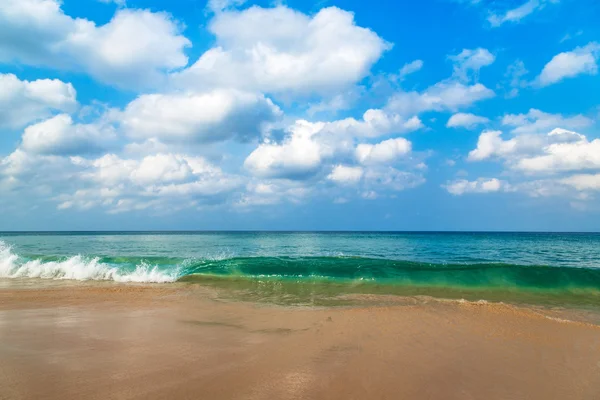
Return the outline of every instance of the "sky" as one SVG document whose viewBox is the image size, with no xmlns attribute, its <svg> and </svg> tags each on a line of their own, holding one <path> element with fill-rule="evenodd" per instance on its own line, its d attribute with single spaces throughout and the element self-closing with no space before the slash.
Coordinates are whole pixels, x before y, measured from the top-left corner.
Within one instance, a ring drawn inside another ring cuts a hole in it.
<svg viewBox="0 0 600 400">
<path fill-rule="evenodd" d="M 600 3 L 596 0 L 370 0 L 267 1 L 221 0 L 0 0 L 0 230 L 425 230 L 600 231 L 600 23 Z"/>
</svg>

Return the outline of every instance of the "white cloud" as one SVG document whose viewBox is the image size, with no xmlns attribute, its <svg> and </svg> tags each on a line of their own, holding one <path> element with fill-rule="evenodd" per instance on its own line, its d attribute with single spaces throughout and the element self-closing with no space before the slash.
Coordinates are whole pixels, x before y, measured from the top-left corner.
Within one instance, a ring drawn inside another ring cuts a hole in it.
<svg viewBox="0 0 600 400">
<path fill-rule="evenodd" d="M 401 92 L 397 93 L 391 97 L 386 107 L 401 115 L 413 115 L 428 111 L 456 111 L 462 108 L 466 108 L 479 101 L 494 97 L 495 93 L 490 89 L 479 83 L 472 85 L 466 85 L 462 83 L 454 81 L 448 81 L 444 82 L 440 82 L 428 88 L 423 92 Z"/>
<path fill-rule="evenodd" d="M 406 64 L 400 69 L 399 73 L 399 77 L 402 81 L 406 76 L 414 73 L 418 71 L 422 68 L 424 64 L 423 61 L 418 59 Z"/>
<path fill-rule="evenodd" d="M 494 157 L 501 157 L 507 154 L 513 153 L 517 145 L 516 139 L 513 139 L 505 141 L 501 138 L 502 132 L 500 131 L 483 131 L 479 137 L 476 148 L 469 153 L 468 158 L 471 161 L 479 161 Z"/>
<path fill-rule="evenodd" d="M 489 193 L 503 191 L 507 191 L 511 189 L 509 184 L 496 178 L 487 179 L 485 178 L 480 178 L 474 181 L 470 181 L 463 179 L 452 181 L 443 186 L 450 194 L 458 196 L 469 193 Z"/>
<path fill-rule="evenodd" d="M 579 140 L 554 143 L 549 144 L 542 149 L 541 154 L 536 156 L 523 158 L 517 161 L 514 167 L 521 170 L 532 173 L 534 172 L 553 173 L 564 171 L 576 171 L 590 169 L 600 169 L 600 139 L 596 139 L 590 142 L 584 135 L 578 135 Z M 566 134 L 576 135 L 575 133 L 567 131 L 554 130 L 548 135 Z"/>
<path fill-rule="evenodd" d="M 598 71 L 598 66 L 597 62 L 600 55 L 600 43 L 592 42 L 583 47 L 578 47 L 572 51 L 560 53 L 552 58 L 544 67 L 541 73 L 537 79 L 539 86 L 547 86 L 561 81 L 566 78 L 571 78 L 581 74 L 596 75 Z"/>
<path fill-rule="evenodd" d="M 363 115 L 362 121 L 351 118 L 329 122 L 324 124 L 324 131 L 351 136 L 370 138 L 391 134 L 400 134 L 414 131 L 422 128 L 423 124 L 419 118 L 414 116 L 407 119 L 397 114 L 378 109 L 369 109 Z"/>
<path fill-rule="evenodd" d="M 507 167 L 513 171 L 523 173 L 527 175 L 538 174 L 555 175 L 590 170 L 600 170 L 600 139 L 589 140 L 584 135 L 563 129 L 556 128 L 546 134 L 537 134 L 527 133 L 517 135 L 507 140 L 502 139 L 500 131 L 486 131 L 481 134 L 478 141 L 477 148 L 469 153 L 469 161 L 478 161 L 495 158 L 504 161 Z M 537 185 L 534 189 L 529 185 L 527 191 L 540 193 Z M 557 181 L 560 183 L 571 182 L 570 177 Z M 547 187 L 546 183 L 543 187 Z"/>
<path fill-rule="evenodd" d="M 173 75 L 173 80 L 176 85 L 187 88 L 226 87 L 270 93 L 331 93 L 354 84 L 367 75 L 371 67 L 390 46 L 371 30 L 357 26 L 352 13 L 334 7 L 324 8 L 312 17 L 284 6 L 265 8 L 254 6 L 242 11 L 226 11 L 216 14 L 208 28 L 216 36 L 216 46 L 204 53 L 190 68 Z"/>
<path fill-rule="evenodd" d="M 395 114 L 389 114 L 379 109 L 372 109 L 364 113 L 362 120 L 351 118 L 329 122 L 310 122 L 300 119 L 287 129 L 287 133 L 281 144 L 269 141 L 261 144 L 249 155 L 244 164 L 247 169 L 255 175 L 265 178 L 279 178 L 304 179 L 315 174 L 322 168 L 324 164 L 344 155 L 350 157 L 354 150 L 354 144 L 356 140 L 381 136 L 394 133 L 403 133 L 413 131 L 422 127 L 421 121 L 415 117 L 407 120 Z"/>
<path fill-rule="evenodd" d="M 141 184 L 152 184 L 157 182 L 166 183 L 186 182 L 193 174 L 193 170 L 191 164 L 193 165 L 193 160 L 189 163 L 187 158 L 179 155 L 167 154 L 157 154 L 144 157 L 137 167 L 130 174 L 131 180 L 136 183 Z"/>
<path fill-rule="evenodd" d="M 38 154 L 57 155 L 74 155 L 88 153 L 96 153 L 106 149 L 116 138 L 116 133 L 113 127 L 110 125 L 100 123 L 94 124 L 76 124 L 68 114 L 60 114 L 51 118 L 36 124 L 27 127 L 24 131 L 21 147 L 25 151 Z"/>
<path fill-rule="evenodd" d="M 313 137 L 323 129 L 324 123 L 311 123 L 307 121 L 297 121 L 289 130 L 289 134 L 281 144 L 266 142 L 258 146 L 246 159 L 244 165 L 254 175 L 265 178 L 290 178 L 302 179 L 309 175 L 316 173 L 324 158 L 332 155 L 335 150 L 330 144 L 321 144 Z"/>
<path fill-rule="evenodd" d="M 522 19 L 535 12 L 544 8 L 547 3 L 558 3 L 560 0 L 528 0 L 520 6 L 513 9 L 508 10 L 502 14 L 495 14 L 493 13 L 489 15 L 488 20 L 492 27 L 498 27 L 507 22 L 518 22 Z"/>
<path fill-rule="evenodd" d="M 579 191 L 600 191 L 600 174 L 580 174 L 565 178 L 560 181 L 563 184 L 573 187 Z"/>
<path fill-rule="evenodd" d="M 362 177 L 364 172 L 361 167 L 356 167 L 340 165 L 336 165 L 331 173 L 326 177 L 330 180 L 343 185 L 348 185 L 355 184 L 360 181 Z"/>
<path fill-rule="evenodd" d="M 77 189 L 65 192 L 55 197 L 60 202 L 59 209 L 74 208 L 84 209 L 94 207 L 100 207 L 113 213 L 145 209 L 151 209 L 164 212 L 185 208 L 194 208 L 214 201 L 223 202 L 228 195 L 241 186 L 243 182 L 240 177 L 227 174 L 201 157 L 194 157 L 178 154 L 166 153 L 147 156 L 139 160 L 131 159 L 123 159 L 113 154 L 108 154 L 96 159 L 72 158 L 72 163 L 79 168 Z"/>
<path fill-rule="evenodd" d="M 63 13 L 58 0 L 5 0 L 0 3 L 0 62 L 18 62 L 30 65 L 41 65 L 84 72 L 105 83 L 125 87 L 155 86 L 162 82 L 164 72 L 183 67 L 188 61 L 183 49 L 192 43 L 181 34 L 182 27 L 166 13 L 155 13 L 145 10 L 119 9 L 108 23 L 98 26 L 92 21 L 80 18 L 75 19 Z"/>
<path fill-rule="evenodd" d="M 177 146 L 172 145 L 168 145 L 161 142 L 155 138 L 150 138 L 140 143 L 136 142 L 126 144 L 123 148 L 123 153 L 131 155 L 149 155 L 159 153 L 165 153 L 169 152 L 169 149 Z M 187 146 L 184 142 L 181 146 Z"/>
<path fill-rule="evenodd" d="M 566 129 L 579 129 L 587 127 L 593 124 L 592 120 L 580 114 L 570 117 L 565 117 L 560 114 L 554 114 L 546 113 L 536 109 L 531 109 L 525 114 L 508 114 L 503 117 L 502 122 L 503 126 L 509 126 L 513 127 L 511 133 L 517 134 L 545 133 L 552 129 L 558 127 Z"/>
<path fill-rule="evenodd" d="M 476 148 L 469 153 L 468 158 L 469 161 L 479 161 L 496 157 L 502 157 L 514 153 L 517 146 L 517 139 L 504 140 L 501 138 L 502 132 L 500 131 L 483 131 L 479 137 Z"/>
<path fill-rule="evenodd" d="M 454 75 L 459 81 L 467 82 L 473 79 L 477 81 L 479 76 L 479 72 L 481 68 L 492 64 L 495 60 L 495 56 L 486 49 L 482 48 L 475 49 L 463 49 L 462 52 L 454 56 L 447 56 L 454 64 Z"/>
<path fill-rule="evenodd" d="M 585 140 L 584 136 L 577 133 L 557 128 L 546 134 L 521 134 L 513 137 L 507 140 L 502 139 L 502 131 L 483 131 L 478 140 L 477 148 L 469 153 L 469 161 L 479 161 L 494 158 L 498 158 L 507 160 L 513 165 L 518 164 L 519 160 L 525 157 L 531 157 L 543 153 L 548 148 L 556 144 L 560 144 L 573 143 Z"/>
<path fill-rule="evenodd" d="M 462 128 L 473 129 L 477 126 L 481 124 L 487 124 L 489 121 L 489 119 L 484 117 L 479 116 L 469 113 L 456 113 L 450 117 L 445 127 L 457 128 L 462 127 Z"/>
<path fill-rule="evenodd" d="M 381 197 L 385 197 L 386 193 L 402 191 L 416 187 L 424 183 L 426 181 L 420 172 L 404 171 L 388 166 L 369 166 L 365 167 L 353 166 L 336 165 L 331 173 L 326 177 L 343 187 L 352 187 L 358 189 L 363 198 L 372 200 Z"/>
<path fill-rule="evenodd" d="M 0 202 L 5 201 L 22 206 L 29 204 L 39 205 L 51 201 L 54 194 L 71 188 L 77 185 L 77 171 L 68 158 L 51 155 L 32 154 L 18 148 L 4 158 L 0 157 L 0 190 L 1 194 Z"/>
<path fill-rule="evenodd" d="M 125 132 L 134 139 L 156 138 L 165 143 L 197 143 L 217 141 L 232 138 L 244 140 L 260 136 L 265 124 L 281 116 L 281 110 L 263 95 L 232 90 L 214 90 L 206 93 L 187 93 L 142 95 L 130 103 L 118 117 Z"/>
<path fill-rule="evenodd" d="M 392 162 L 398 158 L 406 155 L 410 153 L 412 149 L 412 145 L 411 142 L 403 138 L 396 138 L 394 139 L 389 139 L 377 144 L 359 144 L 356 148 L 356 157 L 359 162 L 364 165 L 388 163 Z"/>
<path fill-rule="evenodd" d="M 76 91 L 70 83 L 65 83 L 59 80 L 42 79 L 33 81 L 19 80 L 14 74 L 0 74 L 0 128 L 19 128 L 29 123 L 49 116 L 54 112 L 74 111 L 77 106 Z"/>
<path fill-rule="evenodd" d="M 111 213 L 140 210 L 163 213 L 188 208 L 197 208 L 209 205 L 233 203 L 235 191 L 243 186 L 245 179 L 239 176 L 228 174 L 203 158 L 171 153 L 161 153 L 139 159 L 122 158 L 114 154 L 107 154 L 98 158 L 69 157 L 37 154 L 18 149 L 10 155 L 0 159 L 0 187 L 6 199 L 17 199 L 24 204 L 33 201 L 35 205 L 45 202 L 54 203 L 59 210 L 73 209 L 86 210 L 94 208 Z"/>
</svg>

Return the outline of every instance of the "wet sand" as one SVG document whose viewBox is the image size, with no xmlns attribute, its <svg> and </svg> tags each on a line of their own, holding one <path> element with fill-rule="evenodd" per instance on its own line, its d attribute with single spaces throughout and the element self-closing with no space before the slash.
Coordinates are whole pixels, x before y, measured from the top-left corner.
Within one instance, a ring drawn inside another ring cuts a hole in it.
<svg viewBox="0 0 600 400">
<path fill-rule="evenodd" d="M 600 399 L 600 326 L 583 321 L 588 317 L 575 311 L 561 311 L 503 305 L 437 301 L 424 298 L 361 298 L 358 304 L 342 307 L 293 307 L 231 300 L 212 290 L 195 285 L 138 286 L 107 284 L 50 284 L 43 288 L 25 285 L 16 288 L 10 285 L 0 285 L 0 399 L 446 399 L 545 399 Z"/>
</svg>

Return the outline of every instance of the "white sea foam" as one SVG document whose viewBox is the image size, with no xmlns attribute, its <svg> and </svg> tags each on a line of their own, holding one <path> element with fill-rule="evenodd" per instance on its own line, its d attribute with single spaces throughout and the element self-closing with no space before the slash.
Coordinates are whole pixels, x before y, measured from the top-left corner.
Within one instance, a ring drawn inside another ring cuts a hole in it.
<svg viewBox="0 0 600 400">
<path fill-rule="evenodd" d="M 87 258 L 77 255 L 61 261 L 49 261 L 35 260 L 25 261 L 11 251 L 10 247 L 0 240 L 0 278 L 35 278 L 63 280 L 110 280 L 118 282 L 157 283 L 175 282 L 179 276 L 179 268 L 167 271 L 161 270 L 157 267 L 142 263 L 132 271 L 121 270 L 117 267 L 101 263 L 98 258 Z"/>
</svg>

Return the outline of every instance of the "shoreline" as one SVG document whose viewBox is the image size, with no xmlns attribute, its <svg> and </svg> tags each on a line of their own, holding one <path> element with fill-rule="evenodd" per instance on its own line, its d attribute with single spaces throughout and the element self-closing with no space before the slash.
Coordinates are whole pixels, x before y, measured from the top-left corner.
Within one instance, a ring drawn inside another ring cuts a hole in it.
<svg viewBox="0 0 600 400">
<path fill-rule="evenodd" d="M 590 307 L 577 304 L 557 304 L 557 302 L 520 302 L 495 296 L 491 298 L 478 297 L 476 293 L 489 295 L 489 291 L 465 291 L 448 292 L 454 294 L 465 294 L 465 297 L 444 296 L 447 292 L 437 292 L 428 287 L 415 286 L 413 291 L 402 292 L 372 291 L 361 291 L 345 290 L 353 287 L 347 284 L 338 285 L 327 282 L 305 293 L 290 292 L 285 286 L 285 282 L 245 278 L 240 280 L 236 278 L 229 278 L 213 280 L 209 276 L 206 281 L 177 281 L 164 283 L 146 282 L 117 282 L 109 280 L 82 280 L 34 278 L 0 278 L 0 310 L 12 307 L 31 307 L 28 302 L 45 295 L 51 297 L 53 301 L 80 301 L 84 303 L 90 300 L 101 301 L 103 296 L 109 297 L 114 295 L 135 298 L 168 296 L 191 296 L 199 299 L 270 307 L 326 309 L 349 308 L 439 304 L 451 304 L 469 306 L 498 306 L 518 310 L 528 310 L 537 312 L 558 313 L 577 317 L 578 321 L 584 319 L 591 324 L 600 326 L 600 304 Z M 328 286 L 340 286 L 343 290 L 317 291 Z M 304 286 L 306 283 L 288 282 L 294 286 Z M 271 284 L 278 285 L 278 292 L 274 294 Z M 45 307 L 42 302 L 35 306 Z M 240 281 L 246 284 L 237 285 Z"/>
<path fill-rule="evenodd" d="M 151 285 L 64 281 L 48 283 L 45 287 L 0 287 L 0 398 L 20 399 L 103 398 L 136 399 L 201 398 L 220 399 L 349 399 L 395 398 L 418 399 L 594 399 L 600 391 L 600 319 L 593 321 L 594 314 L 575 310 L 427 298 L 368 295 L 352 299 L 354 304 L 338 306 L 294 306 L 241 300 L 217 288 L 185 284 Z"/>
</svg>

